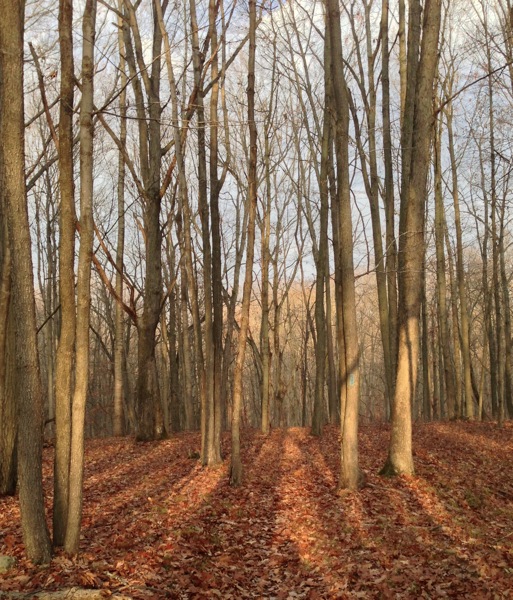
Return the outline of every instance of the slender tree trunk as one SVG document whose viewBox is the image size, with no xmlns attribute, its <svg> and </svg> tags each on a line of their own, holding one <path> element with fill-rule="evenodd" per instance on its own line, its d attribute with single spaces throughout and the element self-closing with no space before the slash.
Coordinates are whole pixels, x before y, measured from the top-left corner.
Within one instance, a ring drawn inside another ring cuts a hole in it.
<svg viewBox="0 0 513 600">
<path fill-rule="evenodd" d="M 214 350 L 212 279 L 212 246 L 210 236 L 211 225 L 208 199 L 205 119 L 204 99 L 202 85 L 203 54 L 199 40 L 199 27 L 196 12 L 196 0 L 190 0 L 190 7 L 194 76 L 195 86 L 199 89 L 196 101 L 198 149 L 198 205 L 201 223 L 203 262 L 204 316 L 204 368 L 205 394 L 202 404 L 202 455 L 201 459 L 203 465 L 213 465 L 219 463 L 221 459 L 219 446 L 215 442 L 215 432 L 214 361 L 215 348 Z"/>
<path fill-rule="evenodd" d="M 369 97 L 367 115 L 369 176 L 367 180 L 367 194 L 370 202 L 373 240 L 375 270 L 378 299 L 378 307 L 385 372 L 387 402 L 389 403 L 393 393 L 395 369 L 395 361 L 392 357 L 390 343 L 391 338 L 387 286 L 387 277 L 385 257 L 383 250 L 381 218 L 379 200 L 379 182 L 377 156 L 376 129 L 377 97 L 376 86 L 374 80 L 374 64 L 375 58 L 372 46 L 371 4 L 366 4 L 366 40 L 367 52 L 368 92 Z M 393 212 L 393 183 L 386 181 L 389 185 L 388 193 L 392 194 L 392 198 L 386 198 L 388 204 L 392 203 L 392 208 L 385 203 L 386 215 L 390 221 L 390 212 Z M 385 162 L 385 174 L 389 171 Z M 387 153 L 384 160 L 387 161 Z"/>
<path fill-rule="evenodd" d="M 243 372 L 249 321 L 255 239 L 255 229 L 257 202 L 257 129 L 255 119 L 255 92 L 256 24 L 256 0 L 249 0 L 249 44 L 247 96 L 248 102 L 249 151 L 248 172 L 248 208 L 249 214 L 247 234 L 247 241 L 246 262 L 238 344 L 234 372 L 233 395 L 233 403 L 230 484 L 235 487 L 242 483 L 242 465 L 240 453 L 240 427 L 243 385 Z"/>
<path fill-rule="evenodd" d="M 385 254 L 386 260 L 387 289 L 388 295 L 388 322 L 390 365 L 392 385 L 386 407 L 386 412 L 389 417 L 396 377 L 397 361 L 397 248 L 395 234 L 395 201 L 392 152 L 392 144 L 390 106 L 389 53 L 389 20 L 388 16 L 389 10 L 388 0 L 382 0 L 381 40 L 382 46 L 382 109 L 383 131 L 383 146 L 385 177 L 384 183 L 385 187 L 386 248 Z M 400 37 L 400 45 L 404 42 L 404 36 Z M 404 19 L 400 27 L 404 27 Z"/>
<path fill-rule="evenodd" d="M 271 218 L 271 188 L 269 157 L 269 143 L 266 135 L 265 146 L 266 153 L 265 160 L 266 186 L 265 204 L 264 213 L 262 220 L 261 243 L 262 261 L 261 270 L 262 274 L 260 342 L 262 362 L 262 381 L 261 404 L 261 430 L 264 435 L 268 435 L 270 430 L 270 379 L 271 361 L 269 317 L 270 313 L 269 292 L 270 240 Z"/>
<path fill-rule="evenodd" d="M 122 436 L 124 432 L 124 420 L 123 407 L 125 402 L 124 375 L 123 370 L 125 365 L 124 348 L 124 318 L 122 305 L 119 300 L 115 306 L 114 368 L 114 402 L 113 435 Z M 115 288 L 118 298 L 123 299 L 123 281 L 125 226 L 125 200 L 124 196 L 125 184 L 125 160 L 120 152 L 118 160 L 117 205 L 118 216 L 117 223 L 116 267 Z M 120 59 L 119 70 L 121 74 L 120 115 L 120 143 L 126 147 L 127 132 L 126 113 L 126 92 L 127 78 L 125 72 L 124 47 L 122 30 L 121 17 L 119 17 L 119 28 L 118 43 Z M 119 9 L 122 10 L 122 0 L 118 0 Z"/>
<path fill-rule="evenodd" d="M 324 52 L 325 62 L 325 101 L 321 147 L 320 194 L 320 219 L 318 250 L 316 260 L 315 324 L 317 338 L 315 346 L 316 373 L 315 380 L 314 404 L 312 419 L 312 435 L 320 436 L 325 422 L 324 393 L 326 374 L 327 329 L 325 303 L 325 290 L 330 283 L 328 269 L 328 241 L 329 179 L 329 157 L 331 138 L 330 130 L 332 123 L 331 109 L 332 105 L 331 75 L 330 64 L 331 57 L 330 36 L 326 35 Z"/>
<path fill-rule="evenodd" d="M 511 308 L 508 276 L 506 266 L 505 246 L 504 242 L 505 232 L 505 226 L 506 204 L 507 193 L 505 190 L 503 197 L 501 208 L 501 218 L 499 242 L 499 259 L 500 269 L 501 297 L 504 314 L 504 399 L 503 403 L 504 419 L 512 418 L 513 414 L 513 394 L 512 385 L 513 381 L 512 348 L 511 319 Z"/>
<path fill-rule="evenodd" d="M 408 76 L 407 71 L 407 47 L 406 24 L 406 13 L 405 0 L 398 0 L 399 8 L 399 26 L 398 30 L 399 46 L 399 60 L 400 80 L 401 118 L 401 130 L 403 122 L 405 110 L 407 89 L 407 80 Z"/>
<path fill-rule="evenodd" d="M 80 112 L 80 246 L 78 264 L 77 290 L 76 357 L 75 385 L 72 405 L 71 455 L 69 483 L 69 505 L 64 548 L 70 554 L 77 554 L 79 547 L 82 511 L 84 456 L 84 428 L 89 372 L 89 334 L 91 295 L 90 291 L 91 269 L 94 231 L 93 226 L 93 145 L 94 131 L 93 127 L 94 59 L 96 12 L 96 0 L 86 0 L 83 18 L 82 87 L 82 94 Z"/>
<path fill-rule="evenodd" d="M 216 21 L 218 12 L 219 4 L 216 0 L 209 0 L 209 23 L 211 54 L 211 71 L 212 85 L 210 101 L 210 153 L 209 158 L 210 180 L 210 197 L 212 256 L 212 293 L 213 315 L 212 331 L 213 341 L 213 406 L 212 457 L 209 464 L 218 464 L 221 460 L 222 398 L 221 381 L 222 373 L 223 339 L 222 263 L 221 248 L 221 220 L 219 206 L 219 198 L 223 182 L 219 177 L 218 168 L 218 134 L 219 128 L 218 124 L 219 82 L 219 59 L 217 27 Z"/>
<path fill-rule="evenodd" d="M 76 321 L 74 261 L 75 257 L 75 225 L 76 221 L 74 191 L 73 158 L 73 126 L 74 74 L 72 28 L 73 19 L 72 0 L 60 0 L 59 11 L 59 43 L 61 55 L 61 75 L 59 133 L 59 183 L 60 189 L 59 274 L 59 294 L 61 307 L 59 340 L 56 354 L 55 385 L 56 423 L 54 472 L 53 531 L 53 546 L 62 546 L 64 542 L 68 510 L 68 493 L 71 444 L 71 413 L 72 375 L 74 366 Z"/>
<path fill-rule="evenodd" d="M 42 483 L 43 402 L 37 348 L 35 302 L 31 244 L 25 183 L 23 66 L 25 1 L 19 0 L 14 3 L 0 0 L 0 11 L 2 17 L 0 21 L 0 71 L 1 75 L 0 88 L 0 137 L 2 144 L 0 159 L 1 202 L 8 226 L 12 263 L 12 308 L 16 321 L 15 356 L 15 386 L 17 402 L 19 494 L 23 539 L 28 559 L 35 563 L 49 563 L 51 555 L 51 544 L 46 522 Z"/>
<path fill-rule="evenodd" d="M 345 79 L 342 52 L 342 40 L 340 22 L 340 9 L 336 0 L 327 0 L 327 28 L 326 35 L 330 37 L 331 60 L 334 105 L 336 118 L 335 138 L 337 165 L 337 191 L 339 242 L 340 246 L 338 250 L 341 288 L 341 319 L 343 326 L 342 394 L 341 419 L 342 436 L 341 445 L 341 468 L 339 482 L 339 488 L 357 489 L 360 482 L 360 473 L 358 463 L 358 415 L 360 382 L 358 334 L 357 330 L 352 231 L 351 204 L 349 172 L 349 106 L 347 85 Z"/>
<path fill-rule="evenodd" d="M 151 66 L 145 65 L 145 54 L 136 15 L 136 9 L 129 0 L 124 0 L 123 32 L 126 60 L 134 93 L 139 137 L 139 157 L 141 179 L 136 183 L 142 196 L 143 210 L 145 271 L 142 313 L 137 320 L 138 342 L 138 363 L 135 405 L 136 419 L 136 440 L 145 441 L 164 438 L 166 434 L 164 427 L 156 358 L 156 341 L 155 336 L 162 308 L 162 229 L 160 221 L 161 203 L 161 173 L 162 160 L 161 137 L 161 109 L 160 95 L 162 48 L 162 35 L 158 15 L 158 8 L 154 6 L 152 23 Z"/>
<path fill-rule="evenodd" d="M 465 285 L 465 274 L 463 258 L 463 247 L 462 230 L 459 201 L 459 186 L 457 172 L 457 167 L 455 153 L 452 120 L 452 106 L 449 106 L 446 112 L 449 143 L 449 153 L 451 161 L 452 185 L 452 193 L 454 206 L 456 238 L 456 268 L 460 306 L 461 340 L 461 349 L 463 361 L 463 373 L 466 416 L 469 420 L 474 418 L 474 409 L 471 379 L 470 344 L 470 338 L 469 321 L 466 290 Z M 450 96 L 451 89 L 447 92 Z"/>
<path fill-rule="evenodd" d="M 448 327 L 447 294 L 445 253 L 444 249 L 445 229 L 446 228 L 444 210 L 442 188 L 441 147 L 441 128 L 436 128 L 435 150 L 435 237 L 437 268 L 437 295 L 439 339 L 443 358 L 443 367 L 447 416 L 450 420 L 455 417 L 456 394 L 455 389 L 455 376 Z"/>
<path fill-rule="evenodd" d="M 458 297 L 457 283 L 455 277 L 455 271 L 453 259 L 453 251 L 450 243 L 448 230 L 446 225 L 445 230 L 445 238 L 447 249 L 448 267 L 451 295 L 452 336 L 452 343 L 454 350 L 455 395 L 455 418 L 461 418 L 463 415 L 462 391 L 461 372 L 461 352 L 459 314 L 457 301 Z"/>
</svg>

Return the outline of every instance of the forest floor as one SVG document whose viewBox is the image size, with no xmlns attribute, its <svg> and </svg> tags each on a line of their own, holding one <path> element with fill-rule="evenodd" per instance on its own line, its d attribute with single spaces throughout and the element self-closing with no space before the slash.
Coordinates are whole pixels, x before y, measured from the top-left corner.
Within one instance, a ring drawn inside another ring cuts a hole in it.
<svg viewBox="0 0 513 600">
<path fill-rule="evenodd" d="M 137 444 L 131 439 L 90 441 L 87 445 L 83 530 L 80 556 L 71 560 L 58 550 L 49 566 L 35 567 L 24 558 L 17 499 L 0 498 L 0 553 L 16 557 L 16 568 L 0 576 L 0 599 L 15 589 L 29 599 L 39 592 L 76 586 L 101 589 L 106 597 L 117 592 L 135 599 L 162 598 L 282 599 L 357 598 L 513 598 L 513 422 L 500 429 L 494 424 L 460 423 L 438 423 L 414 425 L 415 477 L 383 478 L 377 474 L 386 457 L 389 432 L 387 425 L 360 427 L 361 464 L 368 476 L 368 485 L 357 493 L 337 494 L 339 445 L 337 429 L 326 427 L 323 438 L 315 439 L 305 429 L 274 430 L 267 439 L 255 431 L 243 433 L 244 484 L 235 490 L 228 486 L 229 458 L 218 468 L 204 469 L 192 457 L 199 448 L 199 434 L 184 433 L 164 442 Z M 44 459 L 44 483 L 50 510 L 52 450 L 47 447 Z M 224 450 L 228 455 L 229 437 L 224 438 Z"/>
</svg>

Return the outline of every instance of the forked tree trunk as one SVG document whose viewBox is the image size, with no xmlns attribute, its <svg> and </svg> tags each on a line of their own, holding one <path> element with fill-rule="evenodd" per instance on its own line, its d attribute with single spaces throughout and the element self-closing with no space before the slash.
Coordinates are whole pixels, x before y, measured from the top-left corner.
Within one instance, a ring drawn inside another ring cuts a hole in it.
<svg viewBox="0 0 513 600">
<path fill-rule="evenodd" d="M 441 13 L 441 0 L 427 0 L 424 7 L 424 17 L 419 61 L 420 17 L 420 1 L 410 0 L 410 34 L 408 40 L 407 88 L 402 130 L 403 158 L 400 221 L 399 280 L 399 339 L 396 383 L 392 411 L 392 427 L 388 458 L 381 473 L 389 475 L 413 473 L 411 406 L 416 393 L 419 350 L 419 329 L 424 251 L 424 228 L 425 200 L 433 121 L 433 87 L 438 55 L 438 42 Z"/>
<path fill-rule="evenodd" d="M 78 262 L 77 295 L 76 349 L 75 384 L 72 405 L 71 453 L 69 477 L 69 502 L 64 546 L 67 553 L 77 554 L 79 547 L 82 512 L 84 457 L 84 429 L 89 373 L 89 334 L 91 298 L 90 287 L 94 230 L 93 225 L 93 102 L 94 60 L 96 14 L 96 0 L 86 0 L 83 17 L 82 90 L 80 113 L 80 246 Z"/>
<path fill-rule="evenodd" d="M 142 195 L 145 254 L 144 302 L 142 312 L 137 321 L 138 338 L 138 360 L 136 404 L 136 440 L 143 441 L 160 439 L 166 436 L 158 381 L 155 334 L 160 318 L 162 307 L 162 229 L 160 221 L 161 203 L 161 170 L 162 162 L 161 135 L 161 108 L 160 95 L 162 48 L 162 35 L 156 7 L 153 12 L 151 55 L 151 67 L 145 64 L 145 54 L 136 14 L 136 8 L 130 1 L 124 0 L 123 32 L 126 62 L 128 67 L 135 99 L 139 140 L 139 159 L 141 178 L 137 182 L 137 186 Z"/>
</svg>

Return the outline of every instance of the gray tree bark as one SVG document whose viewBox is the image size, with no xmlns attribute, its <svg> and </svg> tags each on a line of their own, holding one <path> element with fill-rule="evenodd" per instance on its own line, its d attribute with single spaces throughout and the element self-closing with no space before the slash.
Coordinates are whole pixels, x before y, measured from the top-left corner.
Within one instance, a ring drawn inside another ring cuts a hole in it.
<svg viewBox="0 0 513 600">
<path fill-rule="evenodd" d="M 0 193 L 1 204 L 7 219 L 12 260 L 12 309 L 16 319 L 15 360 L 15 386 L 17 402 L 19 491 L 23 539 L 28 558 L 35 563 L 49 563 L 51 556 L 51 547 L 45 512 L 42 482 L 43 403 L 37 346 L 35 303 L 32 256 L 25 182 L 23 61 L 25 1 L 21 0 L 14 2 L 0 0 L 0 48 L 0 71 L 1 75 L 0 96 L 0 136 L 2 147 L 0 164 L 2 187 Z"/>
</svg>

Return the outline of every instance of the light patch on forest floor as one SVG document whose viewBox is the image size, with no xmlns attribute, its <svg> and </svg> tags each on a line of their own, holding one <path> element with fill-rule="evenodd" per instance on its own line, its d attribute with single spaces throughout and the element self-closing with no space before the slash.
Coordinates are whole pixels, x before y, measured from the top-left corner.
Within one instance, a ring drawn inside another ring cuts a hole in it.
<svg viewBox="0 0 513 600">
<path fill-rule="evenodd" d="M 327 426 L 323 438 L 313 438 L 305 429 L 273 430 L 268 439 L 256 432 L 243 432 L 244 486 L 233 490 L 228 484 L 229 458 L 218 468 L 204 469 L 191 457 L 199 447 L 199 434 L 185 433 L 163 442 L 137 444 L 131 439 L 89 441 L 87 447 L 83 527 L 80 557 L 71 560 L 58 551 L 48 567 L 34 567 L 24 558 L 17 498 L 0 498 L 0 553 L 16 557 L 16 567 L 0 577 L 0 599 L 10 591 L 23 592 L 26 599 L 39 592 L 79 587 L 100 590 L 105 597 L 115 593 L 137 599 L 160 598 L 311 598 L 513 598 L 513 425 L 465 423 L 433 423 L 414 426 L 415 477 L 390 479 L 376 475 L 385 460 L 389 435 L 388 426 L 362 426 L 360 433 L 361 462 L 369 483 L 362 491 L 341 496 L 336 493 L 339 450 L 337 429 Z M 44 457 L 44 481 L 50 517 L 53 452 L 47 448 Z M 230 438 L 224 436 L 223 449 L 227 456 Z"/>
</svg>

